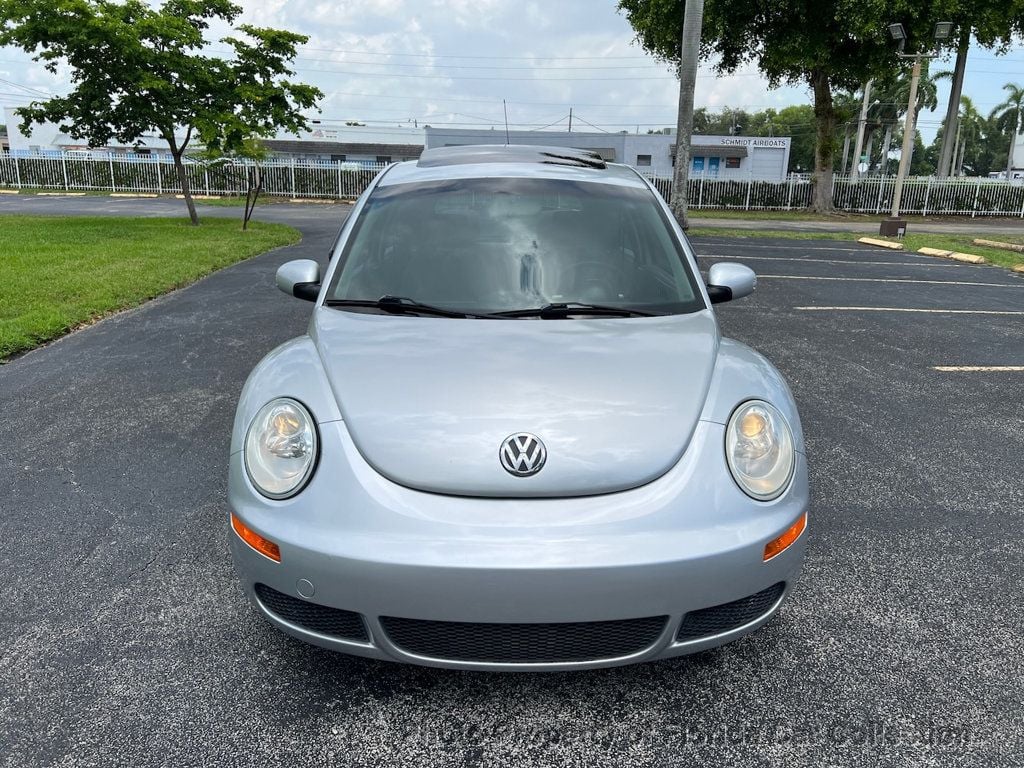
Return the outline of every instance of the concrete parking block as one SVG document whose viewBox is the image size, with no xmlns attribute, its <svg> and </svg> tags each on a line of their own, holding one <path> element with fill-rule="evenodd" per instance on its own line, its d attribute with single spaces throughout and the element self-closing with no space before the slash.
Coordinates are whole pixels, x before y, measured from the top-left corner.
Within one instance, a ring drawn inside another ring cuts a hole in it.
<svg viewBox="0 0 1024 768">
<path fill-rule="evenodd" d="M 918 249 L 918 253 L 933 256 L 947 258 L 967 263 L 976 264 L 983 264 L 987 263 L 983 256 L 952 251 L 950 250 L 923 247 Z"/>
<path fill-rule="evenodd" d="M 955 260 L 973 264 L 983 264 L 987 263 L 984 257 L 979 255 L 960 252 L 953 252 L 949 254 L 948 258 Z"/>
<path fill-rule="evenodd" d="M 893 242 L 866 237 L 858 238 L 858 242 L 865 244 L 886 248 L 892 250 L 903 250 L 904 246 L 900 243 Z"/>
<path fill-rule="evenodd" d="M 975 244 L 999 249 L 1016 251 L 1024 253 L 1024 244 L 1011 243 L 1000 241 L 996 241 L 978 238 L 975 238 L 972 242 Z"/>
</svg>

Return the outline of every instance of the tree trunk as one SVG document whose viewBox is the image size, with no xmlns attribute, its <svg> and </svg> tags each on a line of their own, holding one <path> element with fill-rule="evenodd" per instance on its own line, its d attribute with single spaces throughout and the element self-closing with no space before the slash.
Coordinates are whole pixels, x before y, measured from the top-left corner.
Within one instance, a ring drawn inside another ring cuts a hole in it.
<svg viewBox="0 0 1024 768">
<path fill-rule="evenodd" d="M 182 161 L 182 151 L 172 152 L 174 163 L 178 178 L 187 207 L 192 226 L 198 226 L 199 221 L 187 176 L 186 170 Z"/>
<path fill-rule="evenodd" d="M 813 70 L 810 78 L 814 96 L 814 110 L 816 125 L 815 168 L 815 185 L 813 203 L 813 211 L 820 213 L 830 213 L 833 209 L 833 175 L 835 127 L 835 115 L 830 83 L 828 75 L 820 70 Z"/>
<path fill-rule="evenodd" d="M 847 173 L 847 163 L 848 165 L 851 138 L 849 125 L 846 125 L 844 131 L 844 140 L 842 154 L 842 158 L 840 166 L 840 173 L 843 174 Z"/>
<path fill-rule="evenodd" d="M 254 168 L 255 178 L 255 184 L 247 183 L 247 193 L 245 209 L 243 219 L 243 231 L 247 230 L 247 227 L 255 207 L 257 199 L 262 189 L 263 179 L 261 171 L 261 167 L 257 164 Z M 248 172 L 246 176 L 248 180 Z"/>
<path fill-rule="evenodd" d="M 888 175 L 889 152 L 891 147 L 892 133 L 892 123 L 887 123 L 885 129 L 881 151 L 881 168 L 883 176 Z"/>
<path fill-rule="evenodd" d="M 949 176 L 955 166 L 953 160 L 956 147 L 954 136 L 958 132 L 960 101 L 971 35 L 971 31 L 969 27 L 961 33 L 946 114 L 943 131 L 943 137 L 937 171 L 937 176 L 942 179 Z"/>
<path fill-rule="evenodd" d="M 1014 114 L 1014 118 L 1011 126 L 1009 147 L 1006 171 L 1006 179 L 1010 179 L 1013 166 L 1014 150 L 1016 141 L 1018 125 L 1020 114 L 1019 108 Z"/>
<path fill-rule="evenodd" d="M 695 83 L 699 56 L 704 0 L 685 0 L 683 31 L 681 35 L 679 73 L 680 86 L 677 121 L 677 139 L 671 203 L 673 214 L 682 228 L 687 229 L 688 186 L 691 140 L 693 125 L 693 106 Z"/>
</svg>

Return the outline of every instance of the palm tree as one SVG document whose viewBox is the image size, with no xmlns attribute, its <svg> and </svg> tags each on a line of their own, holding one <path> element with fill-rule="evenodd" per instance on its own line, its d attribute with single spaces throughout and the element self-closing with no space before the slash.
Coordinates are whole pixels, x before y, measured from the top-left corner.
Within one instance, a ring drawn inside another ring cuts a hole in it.
<svg viewBox="0 0 1024 768">
<path fill-rule="evenodd" d="M 973 100 L 966 95 L 962 95 L 960 101 L 961 105 L 958 123 L 958 131 L 955 139 L 957 143 L 954 148 L 954 153 L 951 166 L 952 175 L 963 176 L 964 163 L 968 142 L 978 139 L 979 126 L 983 123 L 984 119 L 975 106 Z M 972 162 L 970 167 L 972 171 L 977 171 L 977 163 Z"/>
<path fill-rule="evenodd" d="M 1016 136 L 1020 125 L 1021 112 L 1024 108 L 1024 88 L 1014 83 L 1006 83 L 1003 87 L 1008 93 L 1007 100 L 995 107 L 991 114 L 990 119 L 995 119 L 997 128 L 1001 131 L 1008 131 L 1010 135 L 1006 172 L 1009 179 L 1013 165 L 1013 156 Z"/>
<path fill-rule="evenodd" d="M 884 173 L 888 165 L 893 132 L 906 112 L 909 99 L 910 83 L 910 74 L 902 71 L 898 76 L 881 82 L 875 92 L 874 116 L 877 121 L 876 125 L 885 129 L 881 150 L 881 166 Z M 934 76 L 930 76 L 925 61 L 921 74 L 918 87 L 915 116 L 924 110 L 934 111 L 937 106 L 937 88 Z"/>
</svg>

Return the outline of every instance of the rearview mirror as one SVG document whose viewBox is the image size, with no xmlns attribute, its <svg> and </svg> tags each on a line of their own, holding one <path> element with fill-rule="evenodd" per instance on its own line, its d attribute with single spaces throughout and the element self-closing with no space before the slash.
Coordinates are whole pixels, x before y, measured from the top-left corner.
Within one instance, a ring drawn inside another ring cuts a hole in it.
<svg viewBox="0 0 1024 768">
<path fill-rule="evenodd" d="M 276 275 L 276 282 L 279 289 L 291 296 L 310 301 L 315 301 L 319 295 L 321 278 L 319 264 L 314 260 L 300 259 L 287 262 L 278 268 Z"/>
<path fill-rule="evenodd" d="M 741 298 L 750 294 L 755 290 L 757 278 L 754 271 L 742 264 L 729 262 L 722 262 L 712 265 L 709 271 L 707 288 L 709 297 L 712 303 L 719 303 Z"/>
</svg>

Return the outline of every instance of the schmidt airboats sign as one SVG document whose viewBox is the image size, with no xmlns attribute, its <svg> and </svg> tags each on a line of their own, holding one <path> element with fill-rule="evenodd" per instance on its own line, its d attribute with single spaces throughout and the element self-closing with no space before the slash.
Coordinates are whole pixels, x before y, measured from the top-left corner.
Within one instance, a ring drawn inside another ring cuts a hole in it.
<svg viewBox="0 0 1024 768">
<path fill-rule="evenodd" d="M 742 146 L 750 148 L 777 148 L 784 149 L 789 147 L 791 141 L 790 137 L 702 137 L 702 142 L 707 138 L 716 140 L 706 142 L 726 146 Z"/>
</svg>

